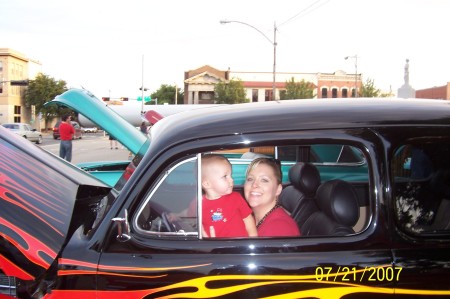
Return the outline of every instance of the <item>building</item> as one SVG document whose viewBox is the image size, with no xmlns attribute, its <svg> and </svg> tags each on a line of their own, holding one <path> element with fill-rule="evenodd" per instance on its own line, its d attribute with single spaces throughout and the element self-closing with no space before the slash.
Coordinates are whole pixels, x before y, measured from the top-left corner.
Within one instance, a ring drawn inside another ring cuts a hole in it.
<svg viewBox="0 0 450 299">
<path fill-rule="evenodd" d="M 437 99 L 441 99 L 450 100 L 450 82 L 447 82 L 447 84 L 442 86 L 434 87 L 415 91 L 415 97 L 418 98 Z"/>
<path fill-rule="evenodd" d="M 229 71 L 220 71 L 207 65 L 206 65 L 194 70 L 186 71 L 184 77 L 184 104 L 206 104 L 213 103 L 214 99 L 214 85 L 220 82 L 225 82 L 229 80 Z"/>
<path fill-rule="evenodd" d="M 357 96 L 362 84 L 362 74 L 348 74 L 345 72 L 340 70 L 333 73 L 317 73 L 317 98 L 342 98 L 355 97 L 355 93 Z"/>
<path fill-rule="evenodd" d="M 25 86 L 12 86 L 9 82 L 16 80 L 25 80 L 34 78 L 41 71 L 42 67 L 41 63 L 30 59 L 18 52 L 7 48 L 0 48 L 0 123 L 19 122 L 29 123 L 36 128 L 35 121 L 35 116 L 32 107 L 26 107 L 24 98 Z"/>
<path fill-rule="evenodd" d="M 238 80 L 242 81 L 248 100 L 254 102 L 258 102 L 271 101 L 275 99 L 273 95 L 273 72 L 245 72 L 226 70 L 228 71 L 220 71 L 208 65 L 196 69 L 185 72 L 184 83 L 184 104 L 204 104 L 213 103 L 214 99 L 214 85 L 220 82 L 226 82 L 230 80 Z M 303 80 L 312 84 L 315 88 L 315 94 L 317 98 L 337 98 L 354 97 L 355 93 L 355 87 L 359 90 L 361 86 L 361 74 L 348 74 L 342 71 L 338 71 L 333 73 L 295 73 L 277 72 L 275 85 L 276 89 L 276 99 L 279 99 L 286 90 L 286 83 L 293 78 L 295 82 L 299 82 Z"/>
</svg>

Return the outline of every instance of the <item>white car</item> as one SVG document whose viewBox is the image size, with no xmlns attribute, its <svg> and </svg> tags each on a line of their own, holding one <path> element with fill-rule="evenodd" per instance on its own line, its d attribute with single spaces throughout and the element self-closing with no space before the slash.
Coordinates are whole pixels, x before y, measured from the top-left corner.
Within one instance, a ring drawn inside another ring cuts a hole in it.
<svg viewBox="0 0 450 299">
<path fill-rule="evenodd" d="M 42 135 L 42 134 L 35 129 L 32 128 L 29 124 L 23 123 L 4 123 L 6 124 L 2 124 L 2 126 L 19 135 L 37 144 L 41 144 L 43 140 Z"/>
<path fill-rule="evenodd" d="M 82 127 L 81 130 L 83 133 L 96 133 L 98 132 L 98 128 L 96 127 Z"/>
</svg>

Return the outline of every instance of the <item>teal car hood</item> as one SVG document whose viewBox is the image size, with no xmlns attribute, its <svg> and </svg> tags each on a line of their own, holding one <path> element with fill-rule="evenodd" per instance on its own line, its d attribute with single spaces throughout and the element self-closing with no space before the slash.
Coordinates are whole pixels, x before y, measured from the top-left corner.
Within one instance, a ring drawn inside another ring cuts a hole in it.
<svg viewBox="0 0 450 299">
<path fill-rule="evenodd" d="M 54 105 L 65 106 L 83 115 L 116 139 L 134 154 L 137 154 L 142 146 L 148 139 L 148 138 L 99 99 L 87 90 L 77 89 L 71 89 L 56 97 L 57 98 L 45 104 L 45 106 Z"/>
</svg>

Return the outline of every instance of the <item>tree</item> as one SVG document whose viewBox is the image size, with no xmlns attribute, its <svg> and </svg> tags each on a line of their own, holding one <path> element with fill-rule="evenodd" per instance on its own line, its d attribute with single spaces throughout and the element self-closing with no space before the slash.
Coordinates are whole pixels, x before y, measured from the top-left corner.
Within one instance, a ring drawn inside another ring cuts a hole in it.
<svg viewBox="0 0 450 299">
<path fill-rule="evenodd" d="M 64 113 L 67 113 L 68 109 L 62 110 L 53 105 L 50 107 L 44 107 L 43 105 L 47 102 L 53 100 L 57 96 L 67 91 L 66 82 L 62 80 L 57 81 L 53 78 L 41 73 L 39 73 L 34 80 L 30 80 L 28 87 L 25 92 L 25 103 L 28 107 L 34 105 L 36 113 L 41 113 L 44 118 L 45 122 L 45 127 L 47 127 L 48 120 L 61 115 Z"/>
<path fill-rule="evenodd" d="M 232 104 L 250 102 L 246 97 L 246 93 L 241 80 L 233 80 L 233 79 L 228 82 L 220 82 L 216 84 L 214 88 L 215 96 L 215 103 L 220 104 Z"/>
<path fill-rule="evenodd" d="M 380 89 L 377 89 L 374 85 L 374 80 L 371 80 L 369 77 L 361 86 L 361 88 L 359 92 L 359 96 L 362 97 L 379 97 L 380 95 Z"/>
<path fill-rule="evenodd" d="M 184 99 L 184 92 L 176 87 L 175 85 L 170 85 L 162 84 L 159 89 L 155 92 L 151 94 L 152 101 L 146 104 L 150 105 L 152 104 L 156 104 L 154 100 L 155 99 L 157 99 L 158 104 L 175 104 L 175 93 L 177 94 L 176 99 L 177 97 L 177 104 L 183 104 Z"/>
<path fill-rule="evenodd" d="M 304 81 L 306 80 L 302 80 L 299 82 L 295 82 L 294 77 L 292 77 L 291 80 L 286 82 L 286 93 L 281 93 L 280 98 L 281 100 L 292 99 L 306 99 L 313 98 L 314 96 L 314 85 L 310 82 Z"/>
</svg>

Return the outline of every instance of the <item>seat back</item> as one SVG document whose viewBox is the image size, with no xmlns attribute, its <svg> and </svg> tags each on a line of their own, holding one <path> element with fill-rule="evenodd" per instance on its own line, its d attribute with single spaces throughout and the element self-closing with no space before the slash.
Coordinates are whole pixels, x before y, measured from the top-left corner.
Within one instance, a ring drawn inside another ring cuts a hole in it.
<svg viewBox="0 0 450 299">
<path fill-rule="evenodd" d="M 320 184 L 320 174 L 317 168 L 312 164 L 308 163 L 298 162 L 289 170 L 289 180 L 291 184 L 283 189 L 283 190 L 279 197 L 280 204 L 288 211 L 299 227 L 300 231 L 302 232 L 304 224 L 310 216 L 318 210 L 314 200 L 317 189 Z"/>
<path fill-rule="evenodd" d="M 304 226 L 304 235 L 335 235 L 340 236 L 354 233 L 353 227 L 359 219 L 359 206 L 356 193 L 350 183 L 340 180 L 332 180 L 325 182 L 318 188 L 315 201 L 319 211 L 314 214 L 311 217 Z"/>
</svg>

